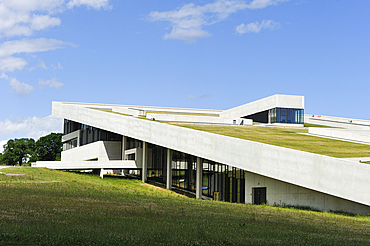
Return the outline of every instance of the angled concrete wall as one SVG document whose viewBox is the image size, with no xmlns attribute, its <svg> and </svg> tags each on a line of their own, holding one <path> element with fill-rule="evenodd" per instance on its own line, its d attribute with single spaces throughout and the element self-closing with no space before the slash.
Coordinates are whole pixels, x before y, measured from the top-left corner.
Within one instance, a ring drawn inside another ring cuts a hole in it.
<svg viewBox="0 0 370 246">
<path fill-rule="evenodd" d="M 233 108 L 223 111 L 220 115 L 221 117 L 230 118 L 237 118 L 242 117 L 267 110 L 278 107 L 283 108 L 287 108 L 304 109 L 304 96 L 280 95 L 279 94 L 268 97 L 249 103 Z"/>
<path fill-rule="evenodd" d="M 157 122 L 90 109 L 75 105 L 53 102 L 53 114 L 62 117 L 99 128 L 175 150 L 191 154 L 203 158 L 226 164 L 254 173 L 285 182 L 366 205 L 370 205 L 370 187 L 369 183 L 370 171 L 370 165 L 356 163 L 346 160 L 289 149 L 210 133 L 175 126 Z"/>
<path fill-rule="evenodd" d="M 370 130 L 355 130 L 345 129 L 331 128 L 313 127 L 309 127 L 309 134 L 327 137 L 332 138 L 345 140 L 357 142 L 361 143 L 370 144 Z"/>
<path fill-rule="evenodd" d="M 169 122 L 189 122 L 196 123 L 217 124 L 226 124 L 233 125 L 235 119 L 235 124 L 236 124 L 240 125 L 242 121 L 244 125 L 253 125 L 253 120 L 249 119 L 242 119 L 238 118 L 236 119 L 217 117 L 212 116 L 194 115 L 182 115 L 170 114 L 147 113 L 146 118 L 150 119 L 155 118 L 155 120 Z"/>
<path fill-rule="evenodd" d="M 266 205 L 295 206 L 308 207 L 312 209 L 330 211 L 337 211 L 348 212 L 356 214 L 370 214 L 370 207 L 365 205 L 364 205 L 340 198 L 322 193 L 312 190 L 263 176 L 254 173 L 246 172 L 245 175 L 246 184 L 245 188 L 245 192 L 246 203 L 252 204 L 253 196 L 252 192 L 254 188 L 266 187 Z"/>
<path fill-rule="evenodd" d="M 62 151 L 61 156 L 61 161 L 85 161 L 97 159 L 99 161 L 121 160 L 122 157 L 121 152 L 121 142 L 109 141 L 99 141 L 92 143 L 75 148 L 70 149 L 65 151 Z"/>
<path fill-rule="evenodd" d="M 362 120 L 346 118 L 338 117 L 311 115 L 306 115 L 308 114 L 304 115 L 304 122 L 306 123 L 319 125 L 333 127 L 349 129 L 354 130 L 370 130 L 370 121 L 366 120 Z"/>
</svg>

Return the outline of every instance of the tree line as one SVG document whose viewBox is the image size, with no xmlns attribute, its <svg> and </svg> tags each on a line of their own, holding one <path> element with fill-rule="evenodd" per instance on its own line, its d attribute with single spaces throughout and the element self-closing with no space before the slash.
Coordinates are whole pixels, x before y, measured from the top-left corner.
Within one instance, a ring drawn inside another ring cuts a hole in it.
<svg viewBox="0 0 370 246">
<path fill-rule="evenodd" d="M 21 166 L 25 163 L 29 163 L 37 161 L 57 161 L 61 159 L 62 143 L 62 133 L 51 133 L 51 134 L 41 137 L 36 141 L 34 139 L 30 138 L 11 139 L 3 146 L 4 148 L 3 153 L 0 153 L 0 164 L 13 165 L 19 165 Z"/>
</svg>

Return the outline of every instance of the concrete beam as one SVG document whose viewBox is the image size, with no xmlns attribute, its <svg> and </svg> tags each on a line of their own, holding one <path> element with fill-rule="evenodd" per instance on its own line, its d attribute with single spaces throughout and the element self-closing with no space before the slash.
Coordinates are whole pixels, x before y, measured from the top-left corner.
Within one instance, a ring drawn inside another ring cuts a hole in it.
<svg viewBox="0 0 370 246">
<path fill-rule="evenodd" d="M 142 181 L 145 182 L 147 181 L 147 154 L 146 156 L 147 148 L 147 144 L 144 140 L 142 144 L 143 149 L 142 166 Z"/>
</svg>

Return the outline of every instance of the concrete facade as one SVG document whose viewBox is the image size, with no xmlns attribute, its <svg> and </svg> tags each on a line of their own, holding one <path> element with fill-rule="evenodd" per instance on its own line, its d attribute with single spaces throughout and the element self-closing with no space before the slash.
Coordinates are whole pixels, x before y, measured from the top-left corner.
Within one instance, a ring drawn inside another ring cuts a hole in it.
<svg viewBox="0 0 370 246">
<path fill-rule="evenodd" d="M 370 130 L 370 121 L 366 120 L 362 120 L 346 118 L 338 117 L 327 116 L 315 115 L 306 115 L 308 114 L 304 115 L 304 122 L 306 123 L 325 126 L 332 127 L 348 129 L 355 130 Z"/>
<path fill-rule="evenodd" d="M 230 118 L 238 118 L 253 114 L 271 109 L 276 107 L 283 108 L 289 108 L 304 109 L 304 96 L 280 95 L 278 94 L 258 100 L 221 112 L 220 115 L 221 117 Z"/>
<path fill-rule="evenodd" d="M 330 128 L 310 127 L 309 130 L 309 134 L 313 135 L 320 136 L 337 139 L 348 141 L 357 142 L 359 143 L 370 144 L 370 130 L 354 130 L 346 129 Z"/>
<path fill-rule="evenodd" d="M 245 192 L 246 202 L 252 204 L 253 196 L 252 192 L 254 188 L 259 188 L 266 187 L 267 189 L 266 205 L 279 206 L 283 207 L 288 206 L 303 207 L 321 211 L 322 210 L 329 211 L 353 213 L 354 214 L 369 214 L 369 206 L 364 205 L 316 191 L 295 185 L 248 172 L 246 172 L 246 188 Z"/>
</svg>

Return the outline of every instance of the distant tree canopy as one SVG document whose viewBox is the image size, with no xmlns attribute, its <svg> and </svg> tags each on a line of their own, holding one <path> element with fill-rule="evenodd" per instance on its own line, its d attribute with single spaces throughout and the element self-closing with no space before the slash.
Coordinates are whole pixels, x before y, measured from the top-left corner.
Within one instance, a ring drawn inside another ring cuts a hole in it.
<svg viewBox="0 0 370 246">
<path fill-rule="evenodd" d="M 4 149 L 3 154 L 0 155 L 0 162 L 9 165 L 14 165 L 18 164 L 21 165 L 26 162 L 43 161 L 51 161 L 60 160 L 60 154 L 62 150 L 62 133 L 52 133 L 42 137 L 36 142 L 31 138 L 11 139 L 4 145 Z"/>
<path fill-rule="evenodd" d="M 37 160 L 44 161 L 51 161 L 60 160 L 60 154 L 62 150 L 62 133 L 52 133 L 46 136 L 38 138 L 40 139 L 36 142 L 36 146 L 35 153 L 37 157 Z"/>
<path fill-rule="evenodd" d="M 28 161 L 32 156 L 34 152 L 35 148 L 35 143 L 34 139 L 30 138 L 23 138 L 19 139 L 14 139 L 8 140 L 7 144 L 4 145 L 3 158 L 2 158 L 4 163 L 8 165 L 13 165 L 17 164 L 22 165 L 23 163 Z"/>
</svg>

